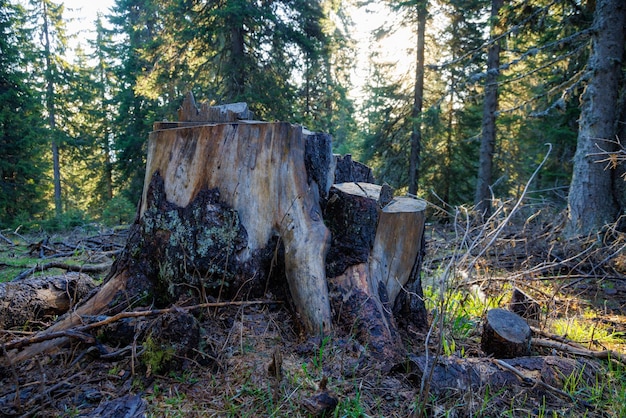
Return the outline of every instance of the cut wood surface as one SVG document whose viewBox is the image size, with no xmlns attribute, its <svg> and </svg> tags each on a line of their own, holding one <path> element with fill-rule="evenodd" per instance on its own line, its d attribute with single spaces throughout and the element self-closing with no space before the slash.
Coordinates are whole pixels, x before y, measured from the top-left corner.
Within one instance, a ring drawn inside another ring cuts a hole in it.
<svg viewBox="0 0 626 418">
<path fill-rule="evenodd" d="M 526 321 L 518 315 L 505 309 L 496 308 L 488 311 L 483 322 L 483 333 L 481 339 L 481 347 L 484 352 L 497 358 L 511 358 L 530 355 L 530 345 L 532 332 Z"/>
<path fill-rule="evenodd" d="M 417 279 L 414 276 L 420 260 L 418 259 L 422 246 L 422 239 L 424 231 L 426 203 L 422 200 L 406 197 L 396 197 L 382 209 L 379 218 L 374 245 L 370 262 L 370 270 L 373 277 L 386 288 L 390 304 L 395 307 L 397 297 L 408 282 Z"/>
</svg>

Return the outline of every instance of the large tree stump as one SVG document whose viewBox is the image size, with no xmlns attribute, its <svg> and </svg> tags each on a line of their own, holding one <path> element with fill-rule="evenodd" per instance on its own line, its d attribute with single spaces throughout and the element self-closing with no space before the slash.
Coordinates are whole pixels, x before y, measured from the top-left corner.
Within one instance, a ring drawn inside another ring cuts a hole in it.
<svg viewBox="0 0 626 418">
<path fill-rule="evenodd" d="M 397 352 L 397 334 L 393 312 L 406 301 L 399 297 L 404 286 L 410 284 L 421 294 L 418 270 L 424 222 L 424 203 L 418 199 L 393 198 L 388 188 L 365 183 L 346 183 L 335 186 L 331 192 L 337 160 L 332 154 L 330 135 L 309 132 L 297 125 L 241 120 L 250 115 L 244 104 L 215 109 L 205 106 L 198 108 L 190 95 L 179 112 L 180 122 L 157 122 L 149 138 L 146 174 L 142 199 L 124 251 L 116 261 L 99 292 L 50 330 L 61 330 L 78 324 L 87 316 L 111 314 L 138 306 L 154 305 L 162 307 L 183 301 L 187 303 L 238 297 L 262 296 L 269 280 L 274 280 L 284 272 L 293 308 L 305 331 L 310 335 L 331 332 L 333 321 L 338 325 L 357 322 L 362 339 L 383 357 L 387 351 Z M 15 357 L 19 359 L 58 345 L 60 340 L 44 343 Z M 343 299 L 342 308 L 334 302 L 332 315 L 329 287 Z M 368 171 L 359 166 L 354 170 L 343 164 L 352 177 Z M 420 298 L 417 308 L 425 322 L 425 309 Z M 360 218 L 361 209 L 368 214 Z"/>
</svg>

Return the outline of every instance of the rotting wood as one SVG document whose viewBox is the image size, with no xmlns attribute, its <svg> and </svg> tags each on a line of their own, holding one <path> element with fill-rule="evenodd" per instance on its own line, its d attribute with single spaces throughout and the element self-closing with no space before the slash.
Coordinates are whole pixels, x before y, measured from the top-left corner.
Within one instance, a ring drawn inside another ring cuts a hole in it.
<svg viewBox="0 0 626 418">
<path fill-rule="evenodd" d="M 63 275 L 37 277 L 19 281 L 0 283 L 0 328 L 7 329 L 15 327 L 22 327 L 33 321 L 39 321 L 63 314 L 95 288 L 96 284 L 88 275 L 79 273 L 68 273 Z"/>
<path fill-rule="evenodd" d="M 406 364 L 395 368 L 408 372 L 407 378 L 419 388 L 424 373 L 432 374 L 430 382 L 430 389 L 432 394 L 438 396 L 450 396 L 456 392 L 465 394 L 469 392 L 480 393 L 488 387 L 494 390 L 502 388 L 509 388 L 513 390 L 522 386 L 536 390 L 546 389 L 569 400 L 574 399 L 568 394 L 563 391 L 563 387 L 571 376 L 576 376 L 577 379 L 590 385 L 595 385 L 599 376 L 600 369 L 596 363 L 587 360 L 553 356 L 544 356 L 522 357 L 511 359 L 440 357 L 435 361 L 433 357 L 410 355 Z"/>
</svg>

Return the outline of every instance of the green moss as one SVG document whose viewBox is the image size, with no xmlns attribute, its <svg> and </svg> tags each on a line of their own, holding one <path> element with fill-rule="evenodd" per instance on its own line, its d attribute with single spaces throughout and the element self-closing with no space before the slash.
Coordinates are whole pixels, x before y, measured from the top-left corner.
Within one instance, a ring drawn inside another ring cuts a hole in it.
<svg viewBox="0 0 626 418">
<path fill-rule="evenodd" d="M 175 351 L 173 347 L 169 346 L 167 347 L 154 340 L 150 334 L 143 343 L 143 348 L 144 350 L 141 356 L 141 362 L 146 366 L 148 376 L 152 373 L 157 373 L 173 358 Z"/>
</svg>

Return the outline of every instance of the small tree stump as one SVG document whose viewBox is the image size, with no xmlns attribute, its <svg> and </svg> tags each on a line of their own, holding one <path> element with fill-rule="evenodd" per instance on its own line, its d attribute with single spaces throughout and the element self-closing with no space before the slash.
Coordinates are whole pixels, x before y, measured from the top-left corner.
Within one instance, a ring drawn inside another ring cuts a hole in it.
<svg viewBox="0 0 626 418">
<path fill-rule="evenodd" d="M 496 308 L 488 311 L 484 320 L 483 327 L 483 332 L 481 340 L 481 347 L 484 352 L 497 358 L 512 358 L 530 355 L 531 331 L 529 325 L 521 317 L 514 313 L 500 308 Z"/>
<path fill-rule="evenodd" d="M 331 232 L 332 240 L 326 260 L 326 270 L 335 322 L 346 328 L 354 328 L 358 340 L 369 347 L 376 357 L 390 363 L 400 358 L 402 351 L 393 312 L 398 312 L 405 299 L 397 297 L 408 283 L 417 282 L 418 312 L 424 312 L 421 284 L 417 273 L 423 236 L 425 202 L 419 199 L 400 197 L 393 198 L 390 203 L 381 208 L 381 191 L 384 199 L 388 199 L 388 188 L 368 183 L 346 183 L 332 185 L 324 212 L 324 217 Z M 425 314 L 417 316 L 424 322 L 417 327 L 422 329 L 425 325 Z"/>
<path fill-rule="evenodd" d="M 512 294 L 509 309 L 513 312 L 528 320 L 536 321 L 540 321 L 540 310 L 541 312 L 540 304 L 534 299 L 518 288 L 514 288 Z"/>
</svg>

